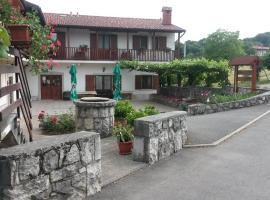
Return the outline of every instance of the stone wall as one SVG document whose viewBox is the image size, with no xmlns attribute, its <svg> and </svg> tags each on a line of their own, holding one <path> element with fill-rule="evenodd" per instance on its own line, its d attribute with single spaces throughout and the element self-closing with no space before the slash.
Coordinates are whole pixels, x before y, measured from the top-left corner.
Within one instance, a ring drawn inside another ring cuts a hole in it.
<svg viewBox="0 0 270 200">
<path fill-rule="evenodd" d="M 100 137 L 98 133 L 82 132 L 50 138 L 30 143 L 0 150 L 0 200 L 6 200 L 15 199 L 13 200 L 36 199 L 42 200 L 45 199 L 55 200 L 68 199 L 83 199 L 96 193 L 101 189 L 101 160 Z"/>
<path fill-rule="evenodd" d="M 75 107 L 76 105 L 75 113 L 76 131 L 93 131 L 99 133 L 100 133 L 101 138 L 104 138 L 112 135 L 114 120 L 114 106 L 116 105 L 116 101 L 111 99 L 103 98 L 94 98 L 97 99 L 105 99 L 105 101 L 95 102 L 86 102 L 79 100 L 74 101 Z"/>
<path fill-rule="evenodd" d="M 153 164 L 164 158 L 168 157 L 182 149 L 183 144 L 185 144 L 187 137 L 186 116 L 186 112 L 182 111 L 174 111 L 146 117 L 140 118 L 135 121 L 135 134 L 133 149 L 133 159 L 136 161 L 145 162 L 151 164 Z"/>
<path fill-rule="evenodd" d="M 189 105 L 188 108 L 188 114 L 192 115 L 207 114 L 218 112 L 227 111 L 232 109 L 236 109 L 253 106 L 262 104 L 269 103 L 270 101 L 270 92 L 267 92 L 248 98 L 247 99 L 230 102 L 215 104 L 197 104 Z"/>
</svg>

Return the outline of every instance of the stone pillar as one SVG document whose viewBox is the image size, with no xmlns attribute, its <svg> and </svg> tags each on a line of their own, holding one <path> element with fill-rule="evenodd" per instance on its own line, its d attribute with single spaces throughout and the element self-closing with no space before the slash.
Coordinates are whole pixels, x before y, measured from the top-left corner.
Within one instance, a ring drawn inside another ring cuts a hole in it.
<svg viewBox="0 0 270 200">
<path fill-rule="evenodd" d="M 80 132 L 41 140 L 0 150 L 0 200 L 7 200 L 14 199 L 22 200 L 37 199 L 41 200 L 50 199 L 74 199 L 78 200 L 86 198 L 101 190 L 101 152 L 100 137 L 98 133 L 88 132 Z"/>
<path fill-rule="evenodd" d="M 74 103 L 76 107 L 75 113 L 76 131 L 83 131 L 81 130 L 89 131 L 93 131 L 99 133 L 100 133 L 101 138 L 104 138 L 112 135 L 114 120 L 114 108 L 116 104 L 116 101 L 112 99 L 104 98 L 92 97 L 88 97 L 90 98 L 83 98 L 79 100 L 74 101 Z"/>
<path fill-rule="evenodd" d="M 168 157 L 181 150 L 187 139 L 186 114 L 186 112 L 182 111 L 174 111 L 146 117 L 140 118 L 135 121 L 135 128 L 133 150 L 133 159 L 136 161 L 145 162 L 151 164 L 153 164 L 164 158 Z"/>
</svg>

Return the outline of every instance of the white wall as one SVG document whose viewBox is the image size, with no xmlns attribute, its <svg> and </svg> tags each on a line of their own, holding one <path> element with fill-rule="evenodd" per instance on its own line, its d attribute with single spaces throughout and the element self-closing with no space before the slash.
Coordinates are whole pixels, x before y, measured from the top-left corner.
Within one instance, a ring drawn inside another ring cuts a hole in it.
<svg viewBox="0 0 270 200">
<path fill-rule="evenodd" d="M 115 64 L 106 64 L 108 63 L 103 64 L 99 63 L 95 64 L 91 63 L 87 64 L 83 63 L 85 64 L 79 64 L 78 68 L 77 69 L 77 91 L 85 91 L 85 75 L 113 75 L 113 68 Z M 134 91 L 135 89 L 135 75 L 144 75 L 142 74 L 148 75 L 146 74 L 152 75 L 153 73 L 142 72 L 136 71 L 122 70 L 122 91 Z M 51 71 L 45 74 L 53 74 L 62 75 L 63 86 L 62 87 L 62 91 L 69 91 L 71 88 L 69 69 L 70 64 L 60 64 L 60 67 L 56 67 Z M 28 68 L 27 72 L 27 76 L 29 83 L 31 93 L 33 100 L 40 99 L 41 88 L 40 81 L 40 75 L 33 75 Z M 104 67 L 105 71 L 103 73 L 103 69 Z"/>
<path fill-rule="evenodd" d="M 95 32 L 88 29 L 77 29 L 71 28 L 69 29 L 70 41 L 70 47 L 78 47 L 82 44 L 85 44 L 89 46 L 87 47 L 91 47 L 90 40 L 90 34 Z M 126 49 L 127 47 L 127 33 L 125 32 L 101 32 L 98 34 L 116 34 L 117 36 L 117 40 L 118 48 L 121 49 Z M 129 48 L 132 49 L 133 47 L 133 35 L 149 36 L 148 37 L 148 49 L 152 49 L 152 33 L 146 32 L 140 32 L 136 33 L 129 33 Z M 167 47 L 173 50 L 175 49 L 175 43 L 174 45 L 175 39 L 175 34 L 173 33 L 156 32 L 155 35 L 158 36 L 163 36 L 167 37 Z M 66 32 L 66 46 L 68 46 L 67 35 L 67 29 L 65 28 L 57 28 L 56 31 Z"/>
</svg>

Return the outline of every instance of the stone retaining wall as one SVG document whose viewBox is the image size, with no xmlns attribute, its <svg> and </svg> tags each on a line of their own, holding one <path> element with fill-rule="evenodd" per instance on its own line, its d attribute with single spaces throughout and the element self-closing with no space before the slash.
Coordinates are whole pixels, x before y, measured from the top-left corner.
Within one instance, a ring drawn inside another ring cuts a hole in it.
<svg viewBox="0 0 270 200">
<path fill-rule="evenodd" d="M 56 138 L 42 140 L 13 147 L 0 150 L 0 199 L 6 200 L 15 199 L 13 200 L 36 199 L 42 200 L 45 199 L 55 200 L 68 199 L 83 199 L 88 196 L 90 196 L 101 190 L 101 160 L 100 137 L 98 133 L 82 132 L 60 136 Z"/>
<path fill-rule="evenodd" d="M 151 164 L 153 164 L 164 158 L 168 157 L 182 149 L 183 144 L 185 144 L 187 137 L 186 116 L 186 112 L 182 111 L 174 111 L 146 117 L 140 118 L 135 121 L 135 134 L 133 149 L 133 159 L 136 161 L 145 162 Z"/>
<path fill-rule="evenodd" d="M 270 92 L 266 92 L 256 96 L 241 100 L 230 102 L 215 104 L 197 104 L 189 105 L 188 108 L 188 114 L 192 115 L 207 114 L 218 112 L 227 111 L 232 109 L 236 109 L 258 105 L 268 103 L 270 102 Z"/>
</svg>

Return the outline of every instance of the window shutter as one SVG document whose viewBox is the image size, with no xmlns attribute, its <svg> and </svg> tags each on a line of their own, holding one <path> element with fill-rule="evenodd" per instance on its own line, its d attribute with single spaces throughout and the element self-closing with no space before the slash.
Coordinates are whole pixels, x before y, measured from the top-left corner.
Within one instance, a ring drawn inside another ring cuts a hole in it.
<svg viewBox="0 0 270 200">
<path fill-rule="evenodd" d="M 153 82 L 153 87 L 151 88 L 156 89 L 158 90 L 160 88 L 159 77 L 160 76 L 157 75 L 153 76 L 153 80 L 152 78 Z"/>
<path fill-rule="evenodd" d="M 159 37 L 159 50 L 166 50 L 167 46 L 167 42 L 166 44 L 167 40 L 166 42 L 166 37 Z"/>
<path fill-rule="evenodd" d="M 97 44 L 96 35 L 95 33 L 93 34 L 91 34 L 90 37 L 90 46 L 91 44 L 90 48 L 97 48 Z"/>
<path fill-rule="evenodd" d="M 111 35 L 110 40 L 110 48 L 113 49 L 117 49 L 117 35 Z"/>
<path fill-rule="evenodd" d="M 133 49 L 137 50 L 140 49 L 140 37 L 138 36 L 133 36 Z"/>
<path fill-rule="evenodd" d="M 93 75 L 86 75 L 86 91 L 95 91 L 95 76 Z"/>
<path fill-rule="evenodd" d="M 136 75 L 135 78 L 135 89 L 142 89 L 142 76 L 140 75 Z"/>
</svg>

